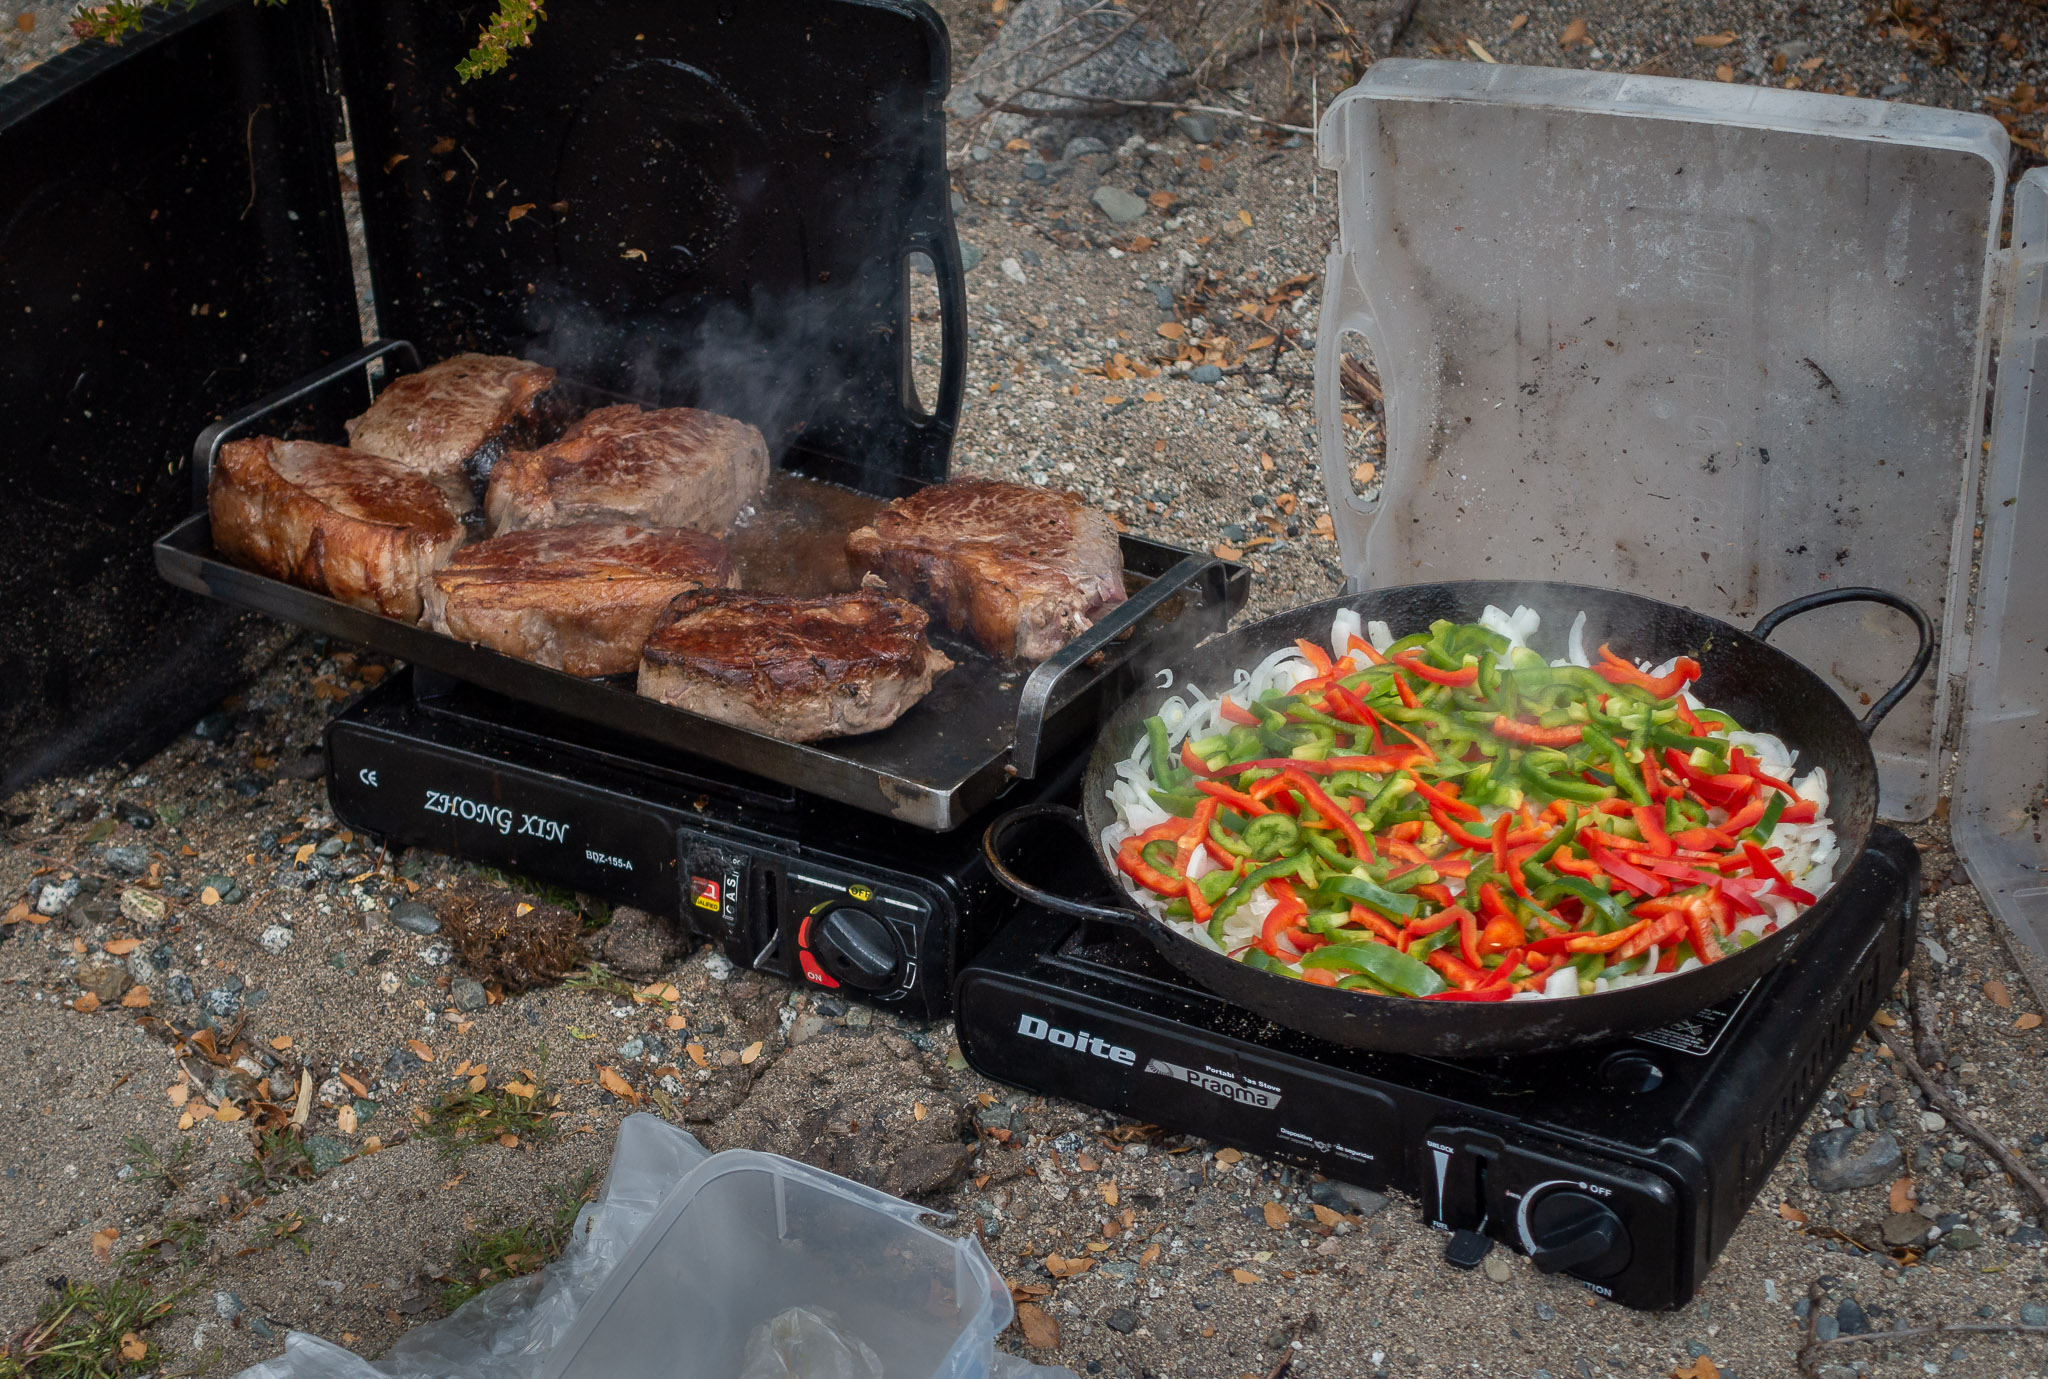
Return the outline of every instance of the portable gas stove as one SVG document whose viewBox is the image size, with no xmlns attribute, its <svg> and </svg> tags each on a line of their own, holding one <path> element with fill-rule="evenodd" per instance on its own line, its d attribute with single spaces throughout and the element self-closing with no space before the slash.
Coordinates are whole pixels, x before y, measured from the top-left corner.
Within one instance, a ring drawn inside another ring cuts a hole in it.
<svg viewBox="0 0 2048 1379">
<path fill-rule="evenodd" d="M 1614 1301 L 1643 1310 L 1682 1306 L 1696 1289 L 1825 1086 L 1904 968 L 1912 946 L 1920 860 L 1905 836 L 1879 825 L 1859 865 L 1841 882 L 1855 902 L 1774 972 L 1735 999 L 1616 1045 L 1510 1058 L 1455 1062 L 1348 1050 L 1274 1027 L 1190 985 L 1149 948 L 1103 927 L 1024 907 L 963 972 L 956 994 L 959 1043 L 971 1066 L 988 1077 L 1309 1167 L 1346 1182 L 1413 1194 L 1430 1225 L 1451 1234 L 1446 1257 L 1470 1269 L 1498 1240 Z"/>
</svg>

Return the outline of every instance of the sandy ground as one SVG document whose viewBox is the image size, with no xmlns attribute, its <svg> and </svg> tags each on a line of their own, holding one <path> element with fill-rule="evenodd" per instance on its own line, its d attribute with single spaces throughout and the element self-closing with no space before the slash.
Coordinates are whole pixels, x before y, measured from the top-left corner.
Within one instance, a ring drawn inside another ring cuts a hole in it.
<svg viewBox="0 0 2048 1379">
<path fill-rule="evenodd" d="M 336 828 L 315 773 L 320 727 L 382 667 L 303 639 L 202 729 L 146 764 L 39 786 L 6 802 L 0 847 L 0 1101 L 15 1130 L 0 1134 L 0 1333 L 26 1324 L 62 1278 L 106 1282 L 122 1269 L 179 1299 L 147 1364 L 220 1375 L 278 1351 L 285 1328 L 304 1328 L 371 1354 L 431 1316 L 465 1239 L 548 1213 L 550 1197 L 603 1157 L 634 1100 L 683 1122 L 712 1145 L 778 1148 L 920 1197 L 980 1230 L 1003 1273 L 1057 1325 L 1057 1343 L 1032 1349 L 1014 1329 L 1003 1344 L 1095 1375 L 1224 1376 L 1509 1373 L 1583 1377 L 1674 1373 L 1707 1356 L 1725 1376 L 1787 1373 L 1801 1334 L 1795 1306 L 1818 1283 L 1830 1321 L 1850 1298 L 1874 1324 L 2015 1319 L 2048 1301 L 2039 1211 L 1952 1128 L 1926 1129 L 1912 1086 L 1866 1047 L 1850 1058 L 1805 1132 L 1866 1118 L 1895 1134 L 1923 1210 L 1982 1242 L 1899 1261 L 1830 1236 L 1887 1216 L 1887 1185 L 1828 1194 L 1808 1186 L 1802 1133 L 1692 1304 L 1668 1315 L 1632 1314 L 1496 1250 L 1486 1271 L 1455 1272 L 1407 1199 L 1326 1222 L 1302 1173 L 991 1086 L 961 1067 L 948 1025 L 917 1028 L 729 970 L 703 952 L 671 963 L 672 1001 L 556 987 L 466 1012 L 441 940 L 394 924 L 395 905 L 439 902 L 468 869 L 446 857 L 389 854 Z M 959 132 L 959 235 L 970 254 L 971 368 L 957 466 L 1078 488 L 1135 530 L 1184 545 L 1239 551 L 1255 568 L 1254 612 L 1337 590 L 1336 548 L 1321 531 L 1307 354 L 1334 207 L 1305 145 L 1224 125 L 1206 147 L 1156 123 L 1135 148 L 1061 161 L 1059 146 L 975 155 Z M 1861 4 L 1426 3 L 1400 52 L 1578 65 L 1805 84 L 1974 109 L 2040 75 L 2043 11 L 2025 4 L 1895 6 L 1894 22 L 1869 24 Z M 1929 884 L 1920 915 L 1952 1084 L 1971 1113 L 2048 1168 L 2048 1028 L 1938 827 L 1918 834 Z M 1999 1335 L 1838 1349 L 1828 1362 L 1879 1374 L 2005 1375 L 2048 1371 L 2043 1342 Z M 449 1155 L 415 1128 L 414 1115 L 470 1083 L 537 1085 L 548 1129 Z M 1349 78 L 1336 47 L 1270 53 L 1237 73 L 1248 110 L 1297 124 Z M 309 1130 L 327 1140 L 318 1177 L 250 1175 L 252 1128 L 267 1095 L 289 1103 L 302 1070 L 319 1090 Z M 248 1052 L 240 1074 L 173 1047 L 211 1002 Z M 1098 185 L 1162 197 L 1141 223 L 1111 225 L 1089 200 Z M 996 23 L 987 4 L 946 6 L 962 69 Z M 0 55 L 17 71 L 40 52 L 1 6 Z M 1213 384 L 1171 368 L 1184 342 L 1223 372 Z M 52 916 L 17 911 L 76 878 L 87 884 Z M 1079 1277 L 1053 1277 L 1052 1256 L 1099 1260 Z M 1368 412 L 1352 463 L 1375 460 Z M 174 1173 L 153 1177 L 134 1136 Z M 1342 6 L 1369 33 L 1377 9 Z M 1559 42 L 1582 17 L 1590 43 Z M 149 1006 L 119 1004 L 139 984 Z"/>
</svg>

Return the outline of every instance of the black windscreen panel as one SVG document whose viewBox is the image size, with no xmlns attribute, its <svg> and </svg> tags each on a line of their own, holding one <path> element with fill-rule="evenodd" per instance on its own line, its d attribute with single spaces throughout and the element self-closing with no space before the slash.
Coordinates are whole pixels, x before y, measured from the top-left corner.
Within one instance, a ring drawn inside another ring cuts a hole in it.
<svg viewBox="0 0 2048 1379">
<path fill-rule="evenodd" d="M 13 535 L 0 552 L 0 795 L 40 775 L 148 753 L 186 725 L 240 675 L 253 626 L 230 610 L 173 589 L 154 573 L 151 541 L 191 510 L 190 443 L 208 421 L 360 342 L 334 166 L 333 123 L 322 74 L 319 5 L 259 6 L 225 0 L 153 19 L 122 47 L 85 43 L 0 89 L 0 436 L 0 503 Z"/>
<path fill-rule="evenodd" d="M 412 339 L 428 359 L 468 348 L 521 354 L 650 403 L 703 406 L 757 423 L 785 463 L 878 492 L 943 477 L 960 398 L 963 303 L 944 163 L 945 30 L 929 9 L 907 0 L 585 0 L 548 18 L 503 73 L 463 83 L 454 72 L 493 6 L 334 0 L 383 335 Z M 931 416 L 909 403 L 904 335 L 907 255 L 916 250 L 934 260 L 942 299 L 946 369 Z"/>
</svg>

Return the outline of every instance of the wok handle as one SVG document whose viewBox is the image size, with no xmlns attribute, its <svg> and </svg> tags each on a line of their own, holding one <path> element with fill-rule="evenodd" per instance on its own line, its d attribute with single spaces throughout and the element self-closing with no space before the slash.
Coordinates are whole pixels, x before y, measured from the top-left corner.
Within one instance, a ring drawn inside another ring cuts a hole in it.
<svg viewBox="0 0 2048 1379">
<path fill-rule="evenodd" d="M 1202 574 L 1221 563 L 1212 557 L 1189 554 L 1032 670 L 1019 697 L 1011 759 L 1016 775 L 1027 780 L 1037 777 L 1045 721 L 1052 708 L 1054 692 L 1063 678 L 1075 667 L 1125 633 L 1181 589 L 1192 586 Z"/>
<path fill-rule="evenodd" d="M 1913 689 L 1929 666 L 1935 647 L 1935 632 L 1930 620 L 1920 607 L 1904 597 L 1876 587 L 1854 586 L 1818 592 L 1789 600 L 1763 615 L 1756 623 L 1752 633 L 1760 640 L 1767 640 L 1773 630 L 1790 619 L 1817 608 L 1843 603 L 1866 602 L 1883 605 L 1904 613 L 1913 620 L 1919 639 L 1916 654 L 1903 676 L 1875 702 L 1859 722 L 1866 737 L 1872 736 L 1884 717 Z"/>
<path fill-rule="evenodd" d="M 207 427 L 198 437 L 193 448 L 193 468 L 197 509 L 206 509 L 212 471 L 222 445 L 262 418 L 311 397 L 335 381 L 361 371 L 372 362 L 392 353 L 403 353 L 411 372 L 420 368 L 418 353 L 409 340 L 383 338 L 324 365 L 318 372 L 306 376 L 242 410 Z"/>
<path fill-rule="evenodd" d="M 1094 904 L 1051 893 L 1023 879 L 1012 869 L 1004 855 L 1006 840 L 1018 825 L 1044 818 L 1055 818 L 1085 839 L 1091 852 L 1095 849 L 1082 815 L 1075 809 L 1064 805 L 1042 803 L 1022 806 L 995 818 L 984 834 L 983 851 L 989 867 L 1000 884 L 1024 900 L 1061 914 L 1136 928 L 1144 923 L 1134 911 Z"/>
</svg>

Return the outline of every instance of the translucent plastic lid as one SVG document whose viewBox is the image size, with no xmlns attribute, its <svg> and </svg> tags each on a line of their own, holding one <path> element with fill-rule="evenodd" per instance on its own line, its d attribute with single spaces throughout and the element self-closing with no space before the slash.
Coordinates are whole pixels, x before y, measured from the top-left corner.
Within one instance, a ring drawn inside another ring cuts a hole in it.
<svg viewBox="0 0 2048 1379">
<path fill-rule="evenodd" d="M 1345 570 L 1355 588 L 1472 577 L 1576 580 L 1659 597 L 1744 626 L 1785 599 L 1841 585 L 1878 585 L 1916 601 L 1944 628 L 1941 669 L 1891 714 L 1874 741 L 1887 817 L 1926 818 L 1936 801 L 1947 682 L 1967 593 L 1990 284 L 2008 141 L 1988 116 L 1727 84 L 1465 63 L 1387 60 L 1332 105 L 1322 127 L 1322 161 L 1338 173 L 1341 238 L 1330 258 L 1316 368 L 1325 475 Z M 1779 641 L 1856 705 L 1875 699 L 1912 659 L 1914 632 L 1904 618 L 1875 609 L 1800 619 Z M 1385 392 L 1387 438 L 1381 494 L 1361 499 L 1343 443 L 1335 365 L 1357 335 L 1372 355 Z"/>
<path fill-rule="evenodd" d="M 2034 169 L 2015 188 L 2011 257 L 1991 445 L 1984 489 L 1979 584 L 1972 636 L 1957 654 L 1967 676 L 1960 757 L 1951 816 L 1956 847 L 1986 902 L 2011 930 L 2038 995 L 2048 1000 L 2048 845 L 2043 836 L 2043 810 L 2048 807 L 2048 270 L 2048 169 Z"/>
</svg>

